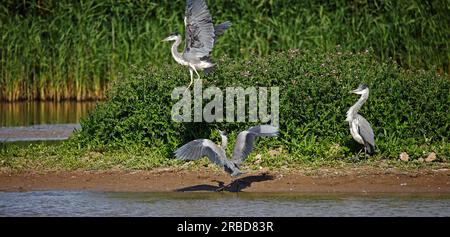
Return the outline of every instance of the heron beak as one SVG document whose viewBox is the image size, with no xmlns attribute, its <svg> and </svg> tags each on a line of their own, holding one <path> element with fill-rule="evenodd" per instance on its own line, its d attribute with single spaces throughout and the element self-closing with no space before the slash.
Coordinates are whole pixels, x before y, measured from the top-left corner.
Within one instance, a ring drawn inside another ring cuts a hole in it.
<svg viewBox="0 0 450 237">
<path fill-rule="evenodd" d="M 359 91 L 360 93 L 360 90 L 358 89 L 356 89 L 351 91 L 348 93 L 358 94 Z"/>
</svg>

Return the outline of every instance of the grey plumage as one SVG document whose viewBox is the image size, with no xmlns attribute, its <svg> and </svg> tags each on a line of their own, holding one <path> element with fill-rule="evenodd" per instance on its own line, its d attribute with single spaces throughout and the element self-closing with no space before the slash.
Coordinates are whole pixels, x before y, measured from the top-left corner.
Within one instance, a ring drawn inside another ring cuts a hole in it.
<svg viewBox="0 0 450 237">
<path fill-rule="evenodd" d="M 185 21 L 185 41 L 186 45 L 183 57 L 188 60 L 194 59 L 199 60 L 199 59 L 209 55 L 212 50 L 214 43 L 214 39 L 215 35 L 211 16 L 204 0 L 186 0 Z"/>
<path fill-rule="evenodd" d="M 214 26 L 212 22 L 212 18 L 204 0 L 187 0 L 186 5 L 184 23 L 185 21 L 185 48 L 182 54 L 176 50 L 181 42 L 181 37 L 179 34 L 170 36 L 164 39 L 164 41 L 175 41 L 171 51 L 173 57 L 178 63 L 189 67 L 191 81 L 188 88 L 192 85 L 193 79 L 193 72 L 195 72 L 199 80 L 200 77 L 197 70 L 206 70 L 206 72 L 211 72 L 215 65 L 210 57 L 215 41 L 217 36 L 222 35 L 226 29 L 230 27 L 231 23 L 227 21 L 221 24 Z"/>
<path fill-rule="evenodd" d="M 242 174 L 233 163 L 229 161 L 226 157 L 225 150 L 217 145 L 209 139 L 198 139 L 190 142 L 184 145 L 175 151 L 175 155 L 178 159 L 183 160 L 196 160 L 205 156 L 213 163 L 224 168 L 224 170 L 232 176 L 236 176 Z"/>
<path fill-rule="evenodd" d="M 232 161 L 228 160 L 225 151 L 227 143 L 227 138 L 225 133 L 221 131 L 220 132 L 222 139 L 222 143 L 220 147 L 210 140 L 206 139 L 200 139 L 194 140 L 184 145 L 175 151 L 176 158 L 183 160 L 195 160 L 205 156 L 212 162 L 224 168 L 224 170 L 232 176 L 237 176 L 243 173 L 239 169 L 238 165 L 247 158 L 253 149 L 254 141 L 255 137 L 262 136 L 272 137 L 278 135 L 278 128 L 268 125 L 261 125 L 252 127 L 247 130 L 240 132 L 236 140 L 232 158 Z"/>
<path fill-rule="evenodd" d="M 254 141 L 256 137 L 272 137 L 278 135 L 278 129 L 270 125 L 261 125 L 259 126 L 252 127 L 245 131 L 240 132 L 237 137 L 233 151 L 232 158 L 232 162 L 237 165 L 240 165 L 249 155 L 253 151 Z"/>
<path fill-rule="evenodd" d="M 374 153 L 375 145 L 374 133 L 372 128 L 368 121 L 362 116 L 358 114 L 359 110 L 368 98 L 369 94 L 369 89 L 367 85 L 361 84 L 358 88 L 350 92 L 361 95 L 360 99 L 347 111 L 347 116 L 346 121 L 349 122 L 350 132 L 353 138 L 359 143 L 363 145 L 367 153 L 372 154 Z"/>
<path fill-rule="evenodd" d="M 358 130 L 360 135 L 363 139 L 365 148 L 366 148 L 368 154 L 373 154 L 374 152 L 375 144 L 374 137 L 374 133 L 368 121 L 362 116 L 358 114 L 357 117 Z"/>
<path fill-rule="evenodd" d="M 227 29 L 231 26 L 231 22 L 229 21 L 225 21 L 227 22 L 224 22 L 220 24 L 215 26 L 214 29 L 215 37 L 222 35 L 225 31 Z"/>
</svg>

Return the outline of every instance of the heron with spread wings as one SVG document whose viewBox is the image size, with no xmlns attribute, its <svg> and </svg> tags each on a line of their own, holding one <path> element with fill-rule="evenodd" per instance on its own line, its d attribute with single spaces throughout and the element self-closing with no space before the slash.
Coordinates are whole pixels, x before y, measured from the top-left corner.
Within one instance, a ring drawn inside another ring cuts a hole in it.
<svg viewBox="0 0 450 237">
<path fill-rule="evenodd" d="M 214 26 L 212 22 L 212 18 L 210 13 L 204 0 L 187 0 L 186 5 L 184 22 L 185 24 L 185 48 L 182 53 L 178 52 L 178 47 L 181 42 L 181 36 L 178 32 L 173 33 L 162 41 L 175 41 L 172 46 L 171 51 L 172 55 L 176 62 L 189 68 L 191 81 L 187 89 L 189 89 L 193 82 L 193 72 L 197 74 L 197 79 L 201 79 L 197 70 L 205 70 L 205 72 L 211 71 L 215 65 L 211 60 L 210 56 L 217 36 L 222 35 L 226 29 L 230 27 L 231 23 L 227 21 L 221 24 Z"/>
<path fill-rule="evenodd" d="M 346 120 L 349 124 L 351 134 L 355 141 L 365 146 L 363 148 L 366 154 L 367 153 L 371 155 L 374 153 L 375 144 L 374 137 L 374 133 L 372 128 L 368 121 L 362 116 L 358 114 L 359 110 L 369 97 L 369 89 L 367 85 L 361 84 L 358 88 L 350 92 L 361 95 L 360 99 L 347 111 L 347 115 Z M 362 149 L 357 155 L 358 156 Z"/>
<path fill-rule="evenodd" d="M 183 160 L 196 160 L 205 156 L 212 162 L 224 168 L 225 171 L 233 177 L 243 174 L 239 169 L 239 165 L 246 159 L 253 150 L 254 142 L 256 137 L 273 137 L 279 134 L 278 128 L 270 125 L 261 125 L 252 127 L 247 130 L 240 132 L 237 136 L 231 160 L 227 159 L 226 150 L 228 140 L 225 132 L 219 130 L 222 141 L 221 145 L 217 145 L 209 139 L 196 139 L 184 145 L 175 151 L 176 158 Z"/>
</svg>

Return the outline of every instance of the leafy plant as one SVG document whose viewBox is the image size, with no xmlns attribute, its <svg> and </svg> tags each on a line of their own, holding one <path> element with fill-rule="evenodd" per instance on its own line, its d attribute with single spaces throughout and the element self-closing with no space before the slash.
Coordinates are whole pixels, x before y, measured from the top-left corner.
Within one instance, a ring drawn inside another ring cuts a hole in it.
<svg viewBox="0 0 450 237">
<path fill-rule="evenodd" d="M 346 111 L 359 98 L 348 92 L 364 82 L 368 84 L 370 89 L 370 97 L 360 112 L 373 126 L 378 147 L 377 154 L 381 157 L 396 158 L 401 151 L 407 151 L 414 157 L 418 158 L 432 151 L 437 152 L 440 157 L 447 159 L 450 134 L 450 80 L 432 71 L 402 69 L 393 61 L 380 63 L 371 51 L 354 53 L 337 49 L 329 53 L 293 50 L 274 53 L 267 57 L 253 57 L 249 60 L 224 58 L 219 59 L 217 71 L 207 76 L 203 76 L 203 89 L 214 85 L 225 91 L 225 87 L 279 87 L 280 117 L 280 137 L 276 139 L 261 139 L 259 147 L 275 148 L 280 147 L 296 160 L 343 159 L 353 155 L 361 148 L 350 136 L 345 118 Z M 231 132 L 230 137 L 254 124 L 249 122 L 221 123 L 179 123 L 171 120 L 171 107 L 178 101 L 170 99 L 173 88 L 188 85 L 189 77 L 185 67 L 179 66 L 163 66 L 161 67 L 131 67 L 129 76 L 120 78 L 112 87 L 107 96 L 107 100 L 96 108 L 82 123 L 82 130 L 76 134 L 72 141 L 87 147 L 123 148 L 134 144 L 138 144 L 161 150 L 162 154 L 169 157 L 176 148 L 191 139 L 208 138 L 219 139 L 214 129 L 219 128 Z"/>
</svg>

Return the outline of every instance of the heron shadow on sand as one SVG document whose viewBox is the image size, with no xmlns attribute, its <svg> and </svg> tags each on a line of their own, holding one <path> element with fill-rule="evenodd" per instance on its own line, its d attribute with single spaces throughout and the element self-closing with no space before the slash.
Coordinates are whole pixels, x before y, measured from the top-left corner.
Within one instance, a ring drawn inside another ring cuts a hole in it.
<svg viewBox="0 0 450 237">
<path fill-rule="evenodd" d="M 177 189 L 174 191 L 180 192 L 184 192 L 207 191 L 212 191 L 217 192 L 221 191 L 234 192 L 239 192 L 251 186 L 252 183 L 258 182 L 262 182 L 274 179 L 274 176 L 266 174 L 262 174 L 256 175 L 247 176 L 237 179 L 233 180 L 230 184 L 226 185 L 223 181 L 213 180 L 213 181 L 218 183 L 218 186 L 206 184 L 196 185 Z"/>
</svg>

